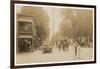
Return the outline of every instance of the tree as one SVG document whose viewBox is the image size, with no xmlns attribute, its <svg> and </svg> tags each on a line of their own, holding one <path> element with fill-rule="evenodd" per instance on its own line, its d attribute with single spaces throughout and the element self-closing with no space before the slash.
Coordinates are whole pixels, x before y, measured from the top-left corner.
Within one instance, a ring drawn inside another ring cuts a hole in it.
<svg viewBox="0 0 100 69">
<path fill-rule="evenodd" d="M 93 14 L 92 10 L 86 9 L 76 9 L 68 8 L 70 9 L 66 8 L 68 9 L 61 9 L 63 10 L 62 13 L 63 19 L 60 26 L 60 31 L 62 36 L 69 37 L 77 38 L 85 36 L 86 37 L 90 37 L 91 38 L 92 37 L 93 25 Z"/>
</svg>

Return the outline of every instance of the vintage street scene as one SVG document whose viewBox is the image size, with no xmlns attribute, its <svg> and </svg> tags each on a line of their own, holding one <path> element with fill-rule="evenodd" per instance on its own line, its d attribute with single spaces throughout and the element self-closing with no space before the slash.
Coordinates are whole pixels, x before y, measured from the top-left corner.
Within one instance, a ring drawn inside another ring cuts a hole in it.
<svg viewBox="0 0 100 69">
<path fill-rule="evenodd" d="M 48 6 L 44 6 L 26 5 L 15 5 L 15 29 L 16 27 L 15 32 L 16 32 L 15 36 L 16 40 L 15 45 L 15 58 L 16 64 L 27 64 L 34 63 L 32 64 L 40 63 L 65 62 L 76 61 L 76 62 L 93 60 L 94 58 L 94 52 L 93 54 L 94 48 L 94 32 L 93 25 L 94 14 L 93 9 L 89 8 L 80 8 L 78 7 L 74 8 L 70 7 L 66 8 L 62 7 L 58 7 L 52 6 L 53 7 Z"/>
</svg>

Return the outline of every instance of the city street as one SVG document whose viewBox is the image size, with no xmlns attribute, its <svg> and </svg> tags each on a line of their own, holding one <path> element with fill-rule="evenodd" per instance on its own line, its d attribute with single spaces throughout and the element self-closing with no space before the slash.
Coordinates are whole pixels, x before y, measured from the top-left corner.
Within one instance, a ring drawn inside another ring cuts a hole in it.
<svg viewBox="0 0 100 69">
<path fill-rule="evenodd" d="M 16 22 L 15 21 L 16 27 L 16 38 L 15 44 L 16 44 L 15 48 L 16 52 L 15 61 L 16 64 L 27 64 L 31 63 L 36 64 L 36 63 L 59 62 L 68 62 L 77 61 L 77 62 L 85 60 L 92 60 L 94 55 L 93 53 L 94 51 L 93 42 L 96 42 L 94 41 L 93 30 L 93 12 L 94 11 L 85 9 L 65 8 L 45 7 L 26 6 L 24 6 L 16 5 L 16 14 L 17 14 L 15 18 Z M 33 51 L 35 52 L 32 52 Z"/>
<path fill-rule="evenodd" d="M 42 51 L 38 50 L 32 53 L 33 52 L 29 53 L 21 53 L 16 55 L 16 64 L 21 64 L 36 63 L 50 62 L 54 62 L 67 61 L 72 61 L 87 60 L 92 60 L 93 56 L 93 48 L 82 48 L 78 49 L 78 56 L 75 56 L 75 51 L 74 47 L 70 46 L 68 50 L 69 51 L 60 51 L 56 48 L 53 48 L 52 53 L 47 53 L 43 54 Z"/>
</svg>

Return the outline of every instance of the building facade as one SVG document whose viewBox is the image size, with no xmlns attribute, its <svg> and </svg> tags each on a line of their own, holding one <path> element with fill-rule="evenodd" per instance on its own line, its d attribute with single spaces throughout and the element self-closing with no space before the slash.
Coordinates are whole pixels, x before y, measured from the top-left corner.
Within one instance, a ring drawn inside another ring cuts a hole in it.
<svg viewBox="0 0 100 69">
<path fill-rule="evenodd" d="M 16 51 L 19 52 L 29 52 L 33 51 L 34 46 L 33 41 L 34 40 L 36 36 L 36 33 L 35 24 L 36 26 L 34 16 L 22 14 L 17 14 L 16 22 L 17 20 L 16 27 L 16 34 L 17 32 L 16 39 Z"/>
</svg>

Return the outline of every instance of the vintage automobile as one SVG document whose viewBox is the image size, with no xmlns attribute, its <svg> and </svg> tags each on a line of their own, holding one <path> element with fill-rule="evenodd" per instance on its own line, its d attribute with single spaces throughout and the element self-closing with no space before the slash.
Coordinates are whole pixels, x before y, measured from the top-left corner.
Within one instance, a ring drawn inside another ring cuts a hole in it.
<svg viewBox="0 0 100 69">
<path fill-rule="evenodd" d="M 45 42 L 47 43 L 43 44 L 43 47 L 42 50 L 43 48 L 42 52 L 45 53 L 52 53 L 52 48 L 49 43 Z"/>
</svg>

